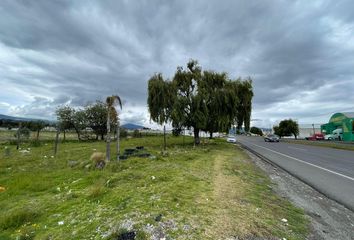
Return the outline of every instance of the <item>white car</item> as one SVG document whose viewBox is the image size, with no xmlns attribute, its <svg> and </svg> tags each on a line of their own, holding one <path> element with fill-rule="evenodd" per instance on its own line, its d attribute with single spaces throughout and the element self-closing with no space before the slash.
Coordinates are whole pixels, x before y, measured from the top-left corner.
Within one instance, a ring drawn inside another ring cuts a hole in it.
<svg viewBox="0 0 354 240">
<path fill-rule="evenodd" d="M 326 140 L 330 140 L 329 141 L 334 139 L 334 136 L 332 134 L 328 134 L 324 136 L 325 141 Z"/>
<path fill-rule="evenodd" d="M 236 137 L 234 136 L 229 135 L 227 138 L 227 142 L 232 143 L 236 143 Z"/>
</svg>

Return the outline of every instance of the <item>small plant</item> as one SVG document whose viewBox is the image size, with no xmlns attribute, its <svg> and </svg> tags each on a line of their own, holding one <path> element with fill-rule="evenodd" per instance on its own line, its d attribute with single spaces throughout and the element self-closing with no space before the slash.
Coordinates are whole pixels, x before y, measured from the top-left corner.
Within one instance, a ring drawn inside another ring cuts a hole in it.
<svg viewBox="0 0 354 240">
<path fill-rule="evenodd" d="M 21 228 L 20 232 L 16 239 L 21 240 L 31 240 L 35 238 L 35 229 L 31 226 L 27 226 L 22 228 Z"/>
<path fill-rule="evenodd" d="M 92 187 L 89 193 L 89 197 L 92 198 L 97 198 L 104 194 L 104 187 L 102 186 L 96 185 Z"/>
</svg>

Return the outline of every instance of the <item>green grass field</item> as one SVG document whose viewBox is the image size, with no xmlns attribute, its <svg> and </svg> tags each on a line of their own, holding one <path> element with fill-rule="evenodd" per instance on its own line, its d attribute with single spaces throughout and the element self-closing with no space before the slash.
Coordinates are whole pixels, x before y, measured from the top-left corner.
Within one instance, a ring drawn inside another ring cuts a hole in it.
<svg viewBox="0 0 354 240">
<path fill-rule="evenodd" d="M 169 136 L 167 153 L 161 152 L 163 139 L 159 137 L 150 137 L 122 140 L 122 149 L 143 145 L 155 157 L 149 158 L 133 157 L 120 162 L 110 161 L 103 170 L 94 169 L 89 158 L 94 151 L 104 151 L 106 145 L 102 142 L 69 142 L 60 144 L 58 156 L 53 157 L 53 143 L 47 142 L 38 147 L 31 147 L 28 153 L 21 153 L 12 145 L 1 144 L 0 161 L 0 184 L 5 190 L 0 193 L 0 239 L 124 239 L 119 237 L 130 231 L 134 231 L 138 239 L 225 239 L 237 236 L 245 238 L 256 236 L 270 238 L 305 239 L 308 229 L 308 221 L 305 217 L 303 211 L 293 206 L 286 200 L 275 195 L 270 179 L 252 163 L 248 156 L 237 146 L 225 143 L 223 139 L 211 141 L 194 149 L 191 138 L 185 138 L 185 145 L 182 137 L 174 137 Z M 283 218 L 288 219 L 287 223 L 281 222 Z M 22 146 L 22 150 L 28 146 Z"/>
<path fill-rule="evenodd" d="M 322 147 L 332 148 L 345 150 L 349 150 L 354 151 L 354 144 L 352 143 L 333 142 L 329 141 L 318 141 L 300 140 L 286 139 L 282 139 L 282 141 L 292 143 L 306 145 L 310 145 Z"/>
</svg>

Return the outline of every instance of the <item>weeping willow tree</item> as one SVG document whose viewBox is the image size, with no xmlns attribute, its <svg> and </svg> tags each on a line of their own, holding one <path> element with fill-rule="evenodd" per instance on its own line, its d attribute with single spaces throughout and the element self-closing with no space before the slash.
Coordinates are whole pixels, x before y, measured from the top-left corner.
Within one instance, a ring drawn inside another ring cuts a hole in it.
<svg viewBox="0 0 354 240">
<path fill-rule="evenodd" d="M 110 155 L 111 131 L 111 121 L 112 123 L 113 121 L 119 130 L 119 120 L 118 113 L 116 110 L 115 106 L 118 104 L 122 110 L 122 103 L 120 97 L 116 95 L 113 95 L 106 98 L 107 114 L 107 127 L 106 146 L 106 160 L 110 162 Z M 117 135 L 117 158 L 119 161 L 119 132 Z"/>
<path fill-rule="evenodd" d="M 178 67 L 172 81 L 165 81 L 161 74 L 156 74 L 150 78 L 148 85 L 148 104 L 150 115 L 152 120 L 160 124 L 171 122 L 173 127 L 176 129 L 184 128 L 193 129 L 195 145 L 200 143 L 199 132 L 202 130 L 212 133 L 218 131 L 226 131 L 241 115 L 243 121 L 247 121 L 246 110 L 249 110 L 249 117 L 251 104 L 248 108 L 240 108 L 240 103 L 239 94 L 243 96 L 243 92 L 239 87 L 245 84 L 241 81 L 233 81 L 229 80 L 226 73 L 220 73 L 209 71 L 202 72 L 201 68 L 196 60 L 192 60 L 187 63 L 187 68 Z M 249 100 L 247 103 L 252 104 Z M 252 84 L 250 80 L 249 84 Z M 242 110 L 242 112 L 237 111 Z"/>
<path fill-rule="evenodd" d="M 151 77 L 148 83 L 148 106 L 151 120 L 158 123 L 158 124 L 163 125 L 167 123 L 167 122 L 171 120 L 171 114 L 173 103 L 173 97 L 174 99 L 172 82 L 164 81 L 161 73 L 157 73 Z M 166 129 L 164 125 L 164 148 L 166 151 Z"/>
<path fill-rule="evenodd" d="M 207 106 L 208 112 L 208 116 L 204 131 L 209 132 L 211 139 L 214 132 L 227 131 L 234 122 L 236 117 L 238 101 L 237 92 L 237 82 L 229 80 L 226 73 L 219 73 L 211 71 L 204 71 L 203 74 L 201 83 L 200 88 L 203 92 L 204 98 Z"/>
<path fill-rule="evenodd" d="M 249 78 L 245 79 L 247 80 L 242 81 L 239 79 L 237 80 L 238 90 L 237 89 L 239 99 L 239 103 L 237 109 L 237 115 L 236 120 L 237 124 L 237 128 L 239 131 L 244 123 L 245 131 L 249 133 L 250 127 L 251 114 L 252 104 L 253 93 L 252 84 L 252 80 Z"/>
</svg>

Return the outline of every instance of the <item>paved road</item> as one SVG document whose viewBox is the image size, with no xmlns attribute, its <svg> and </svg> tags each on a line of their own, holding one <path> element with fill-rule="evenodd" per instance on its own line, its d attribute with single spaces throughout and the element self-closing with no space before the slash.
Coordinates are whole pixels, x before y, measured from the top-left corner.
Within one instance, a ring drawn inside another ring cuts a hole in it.
<svg viewBox="0 0 354 240">
<path fill-rule="evenodd" d="M 354 151 L 342 150 L 337 149 L 313 146 L 288 143 L 283 142 L 275 143 L 264 142 L 263 138 L 257 137 L 250 137 L 240 136 L 237 141 L 276 164 L 304 181 L 329 197 L 341 203 L 354 211 Z"/>
</svg>

